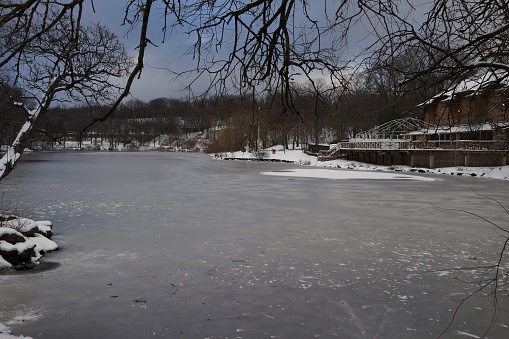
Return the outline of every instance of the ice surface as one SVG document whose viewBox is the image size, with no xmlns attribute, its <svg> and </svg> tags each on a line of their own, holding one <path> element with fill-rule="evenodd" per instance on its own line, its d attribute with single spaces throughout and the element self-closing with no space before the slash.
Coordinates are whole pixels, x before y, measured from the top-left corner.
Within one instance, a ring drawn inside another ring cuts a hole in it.
<svg viewBox="0 0 509 339">
<path fill-rule="evenodd" d="M 18 334 L 41 338 L 88 338 L 98 335 L 122 338 L 220 338 L 241 336 L 245 338 L 357 338 L 436 338 L 446 327 L 458 302 L 476 289 L 485 272 L 479 269 L 455 270 L 461 267 L 478 267 L 495 261 L 503 241 L 492 225 L 456 210 L 444 210 L 438 207 L 472 210 L 505 226 L 507 215 L 498 205 L 477 195 L 469 188 L 497 199 L 505 206 L 509 203 L 504 182 L 476 178 L 420 173 L 414 175 L 435 180 L 333 180 L 265 175 L 260 173 L 320 169 L 291 164 L 232 161 L 216 161 L 203 154 L 79 153 L 39 155 L 42 161 L 28 162 L 16 170 L 1 189 L 8 196 L 40 218 L 53 220 L 56 240 L 63 250 L 46 255 L 42 260 L 59 263 L 53 271 L 0 275 L 0 320 Z M 473 298 L 462 311 L 447 336 L 482 335 L 490 322 L 493 309 L 489 298 Z M 502 312 L 491 330 L 491 337 L 507 337 L 509 316 Z M 500 294 L 501 305 L 508 302 L 506 295 Z"/>
</svg>

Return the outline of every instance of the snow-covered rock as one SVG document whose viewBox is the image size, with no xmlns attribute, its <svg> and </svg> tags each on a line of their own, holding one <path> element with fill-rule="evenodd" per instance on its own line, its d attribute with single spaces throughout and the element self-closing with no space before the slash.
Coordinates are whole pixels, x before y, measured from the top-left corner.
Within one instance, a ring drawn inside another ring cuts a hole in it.
<svg viewBox="0 0 509 339">
<path fill-rule="evenodd" d="M 36 234 L 40 234 L 48 238 L 51 238 L 53 234 L 52 231 L 52 223 L 49 221 L 31 221 L 33 222 L 28 222 L 26 223 L 19 229 L 22 234 L 27 237 L 33 237 L 35 233 Z"/>
<path fill-rule="evenodd" d="M 8 268 L 12 267 L 12 264 L 7 261 L 0 255 L 0 269 L 4 268 Z"/>
<path fill-rule="evenodd" d="M 43 254 L 50 251 L 58 250 L 58 245 L 53 241 L 49 239 L 45 236 L 41 234 L 35 232 L 34 236 L 30 237 L 27 238 L 27 241 L 32 243 L 36 245 L 35 250 L 40 253 Z"/>
<path fill-rule="evenodd" d="M 7 242 L 11 244 L 15 244 L 19 242 L 23 242 L 25 241 L 25 237 L 19 232 L 15 230 L 10 228 L 9 228 L 4 227 L 0 228 L 0 241 L 2 240 Z"/>
<path fill-rule="evenodd" d="M 52 225 L 51 221 L 35 221 L 28 218 L 18 217 L 10 215 L 8 216 L 0 215 L 0 226 L 15 229 L 22 233 L 26 237 L 30 237 L 37 233 L 41 234 L 49 238 L 53 235 L 52 230 Z"/>
<path fill-rule="evenodd" d="M 0 216 L 0 269 L 15 266 L 31 265 L 41 258 L 43 254 L 49 251 L 53 251 L 58 249 L 58 245 L 53 241 L 49 239 L 52 235 L 52 224 L 48 221 L 34 221 L 30 219 L 10 216 Z"/>
<path fill-rule="evenodd" d="M 13 244 L 4 240 L 0 240 L 0 257 L 14 266 L 24 265 L 32 262 L 32 258 L 37 256 L 35 249 L 36 245 L 34 243 L 26 241 L 26 237 L 23 241 L 17 242 Z M 2 228 L 0 228 L 0 232 L 3 232 Z"/>
<path fill-rule="evenodd" d="M 20 335 L 22 336 L 17 336 L 12 333 L 6 326 L 1 323 L 0 324 L 0 339 L 17 339 L 15 338 L 22 339 L 31 339 L 33 338 Z"/>
</svg>

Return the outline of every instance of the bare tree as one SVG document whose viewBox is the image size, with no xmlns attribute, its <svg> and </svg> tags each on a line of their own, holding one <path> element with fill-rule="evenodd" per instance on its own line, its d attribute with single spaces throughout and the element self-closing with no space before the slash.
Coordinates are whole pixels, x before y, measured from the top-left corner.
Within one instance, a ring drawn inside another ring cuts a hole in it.
<svg viewBox="0 0 509 339">
<path fill-rule="evenodd" d="M 376 5 L 374 1 L 362 1 L 366 14 L 371 17 L 372 29 L 378 40 L 366 49 L 368 60 L 375 64 L 390 65 L 394 71 L 400 71 L 406 76 L 399 84 L 418 84 L 423 78 L 439 82 L 450 80 L 462 79 L 479 70 L 502 70 L 509 72 L 509 47 L 508 43 L 509 19 L 509 2 L 505 0 L 496 1 L 484 0 L 467 0 L 433 1 L 427 4 L 425 8 L 413 6 L 418 2 L 406 0 L 397 5 L 393 0 L 384 5 Z M 414 69 L 402 69 L 396 60 L 405 54 L 414 61 Z M 421 17 L 411 16 L 416 9 L 427 12 Z"/>
<path fill-rule="evenodd" d="M 30 30 L 23 32 L 18 31 L 18 24 L 10 21 L 2 27 L 1 39 L 4 46 L 22 46 L 16 55 L 5 51 L 2 68 L 3 73 L 11 83 L 23 88 L 25 94 L 23 100 L 15 100 L 14 105 L 21 108 L 25 113 L 24 122 L 0 162 L 0 179 L 4 178 L 11 171 L 23 152 L 26 141 L 33 129 L 35 122 L 55 98 L 61 100 L 84 101 L 89 104 L 95 104 L 110 99 L 118 94 L 121 88 L 115 79 L 126 75 L 131 65 L 129 57 L 116 36 L 103 26 L 99 25 L 84 27 L 77 25 L 74 16 L 65 14 L 57 20 L 39 18 L 34 14 L 31 19 L 39 22 L 31 24 Z M 53 29 L 39 36 L 31 31 L 43 32 L 47 23 L 45 19 L 53 23 Z M 32 106 L 24 99 L 32 99 L 36 103 Z M 36 36 L 32 39 L 26 39 L 27 35 Z M 49 17 L 54 13 L 47 13 Z"/>
<path fill-rule="evenodd" d="M 283 110 L 294 110 L 292 90 L 299 79 L 309 82 L 314 87 L 316 77 L 326 77 L 333 88 L 342 88 L 347 85 L 342 75 L 348 64 L 340 60 L 343 44 L 338 44 L 335 26 L 331 24 L 323 14 L 311 8 L 317 3 L 304 0 L 258 0 L 253 2 L 237 1 L 220 2 L 210 1 L 186 1 L 176 10 L 169 6 L 176 18 L 176 23 L 185 26 L 190 34 L 196 34 L 196 42 L 188 52 L 196 59 L 196 68 L 187 72 L 174 72 L 180 77 L 191 76 L 190 86 L 201 77 L 206 77 L 210 84 L 209 89 L 221 93 L 233 88 L 248 92 L 255 88 L 259 91 L 268 90 L 274 95 L 280 95 Z M 326 1 L 318 6 L 327 5 Z"/>
<path fill-rule="evenodd" d="M 162 26 L 163 42 L 175 28 L 181 27 L 196 38 L 196 42 L 188 52 L 196 59 L 196 66 L 190 72 L 174 70 L 177 76 L 185 79 L 189 88 L 199 79 L 208 76 L 209 88 L 223 94 L 233 88 L 240 92 L 251 92 L 254 87 L 258 91 L 281 96 L 282 111 L 295 110 L 292 90 L 298 81 L 307 80 L 318 95 L 320 91 L 315 81 L 319 77 L 326 78 L 332 89 L 342 91 L 349 85 L 349 78 L 344 77 L 344 72 L 351 72 L 360 62 L 352 64 L 341 58 L 347 48 L 352 32 L 363 26 L 368 41 L 374 42 L 365 49 L 364 58 L 371 65 L 388 65 L 405 76 L 399 83 L 411 83 L 418 79 L 429 78 L 437 82 L 466 74 L 476 69 L 488 67 L 507 70 L 508 47 L 507 43 L 508 1 L 469 0 L 433 1 L 419 7 L 411 0 L 400 1 L 352 0 L 312 2 L 305 0 L 267 0 L 218 2 L 205 0 L 185 1 L 126 0 L 124 22 L 130 34 L 138 30 L 139 39 L 137 60 L 123 86 L 123 90 L 104 115 L 95 118 L 92 123 L 106 120 L 129 94 L 132 83 L 142 72 L 146 48 L 153 45 L 148 35 L 148 24 L 154 11 L 162 11 L 164 20 Z M 40 39 L 56 30 L 64 19 L 68 22 L 67 31 L 77 39 L 81 30 L 83 6 L 87 3 L 93 4 L 93 0 L 43 1 L 4 1 L 0 7 L 0 28 L 4 43 L 0 48 L 0 68 L 21 63 L 23 51 Z M 418 61 L 417 67 L 401 69 L 401 57 L 404 53 L 409 59 Z M 422 20 L 412 13 L 427 13 Z M 69 42 L 64 48 L 70 50 L 76 48 Z"/>
<path fill-rule="evenodd" d="M 503 312 L 507 312 L 505 306 L 501 304 L 502 293 L 506 290 L 501 288 L 507 281 L 509 276 L 509 272 L 507 268 L 507 255 L 506 251 L 509 244 L 509 230 L 505 223 L 495 221 L 488 217 L 484 216 L 479 213 L 461 209 L 447 208 L 432 205 L 435 207 L 443 210 L 460 212 L 472 216 L 482 222 L 492 226 L 495 231 L 501 239 L 501 248 L 497 256 L 491 262 L 480 265 L 481 266 L 455 268 L 456 271 L 472 272 L 473 271 L 479 273 L 480 277 L 478 281 L 471 282 L 475 289 L 465 297 L 460 300 L 452 315 L 451 319 L 443 331 L 438 337 L 444 336 L 449 330 L 458 316 L 461 307 L 471 299 L 475 297 L 484 297 L 491 298 L 491 303 L 493 307 L 491 315 L 491 321 L 480 338 L 485 338 L 499 316 Z M 509 215 L 509 210 L 498 200 L 490 196 L 478 193 L 473 189 L 471 190 L 481 198 L 491 200 L 496 204 L 504 211 L 506 215 Z M 438 272 L 439 270 L 429 272 Z"/>
</svg>

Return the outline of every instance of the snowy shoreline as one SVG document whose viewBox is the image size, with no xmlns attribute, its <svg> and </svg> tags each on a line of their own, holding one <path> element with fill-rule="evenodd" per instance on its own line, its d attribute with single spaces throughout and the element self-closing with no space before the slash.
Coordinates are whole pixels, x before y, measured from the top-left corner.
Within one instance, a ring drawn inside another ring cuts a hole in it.
<svg viewBox="0 0 509 339">
<path fill-rule="evenodd" d="M 393 179 L 401 179 L 401 172 L 416 173 L 422 173 L 440 175 L 448 175 L 467 176 L 475 178 L 486 178 L 500 180 L 509 181 L 509 166 L 483 167 L 451 167 L 430 169 L 426 168 L 414 168 L 407 166 L 383 166 L 341 159 L 325 161 L 318 161 L 316 157 L 307 154 L 299 150 L 284 150 L 282 146 L 276 146 L 265 149 L 262 159 L 254 153 L 246 152 L 230 152 L 212 155 L 217 159 L 226 160 L 257 161 L 264 161 L 293 163 L 302 165 L 308 167 L 316 167 L 334 169 L 352 170 L 350 171 L 340 171 L 343 175 L 337 174 L 331 175 L 330 179 L 353 179 L 351 171 L 366 172 L 363 178 L 380 179 L 379 172 L 394 172 Z M 317 177 L 324 178 L 324 172 L 316 172 L 314 176 L 312 171 L 306 171 L 306 177 Z M 378 173 L 378 175 L 371 176 L 367 173 Z M 391 177 L 386 175 L 385 180 Z M 300 176 L 295 174 L 291 176 Z M 303 172 L 301 170 L 295 172 Z"/>
<path fill-rule="evenodd" d="M 339 159 L 326 161 L 318 161 L 316 156 L 309 155 L 305 153 L 300 149 L 292 150 L 286 150 L 280 145 L 275 146 L 264 149 L 263 157 L 258 156 L 256 153 L 238 151 L 234 152 L 226 152 L 210 154 L 213 158 L 221 160 L 244 161 L 257 161 L 272 162 L 291 163 L 303 165 L 307 167 L 315 167 L 373 172 L 412 172 L 442 175 L 449 175 L 466 176 L 499 180 L 509 181 L 509 165 L 504 166 L 482 167 L 466 167 L 462 166 L 437 168 L 432 169 L 426 168 L 414 168 L 407 166 L 396 165 L 390 166 L 384 166 L 348 160 Z M 110 152 L 110 151 L 59 149 L 44 151 L 42 152 Z M 159 152 L 159 150 L 153 149 L 147 149 L 143 150 L 137 150 L 133 152 Z M 190 151 L 179 151 L 182 152 L 192 152 Z M 344 177 L 348 180 L 348 175 Z"/>
</svg>

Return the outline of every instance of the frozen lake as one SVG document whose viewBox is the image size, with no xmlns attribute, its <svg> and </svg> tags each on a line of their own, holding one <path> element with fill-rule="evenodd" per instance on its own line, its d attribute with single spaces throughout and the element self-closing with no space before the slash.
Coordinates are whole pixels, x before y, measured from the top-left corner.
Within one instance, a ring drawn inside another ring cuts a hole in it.
<svg viewBox="0 0 509 339">
<path fill-rule="evenodd" d="M 503 242 L 493 226 L 468 214 L 437 208 L 464 209 L 476 213 L 506 227 L 509 223 L 508 215 L 495 202 L 476 195 L 473 191 L 496 198 L 505 206 L 509 206 L 508 182 L 453 176 L 433 176 L 434 181 L 398 180 L 339 180 L 261 175 L 267 171 L 286 171 L 300 166 L 288 164 L 219 161 L 202 154 L 167 153 L 48 153 L 31 157 L 0 184 L 3 204 L 13 203 L 36 220 L 53 220 L 56 241 L 62 250 L 44 256 L 42 266 L 46 270 L 0 273 L 0 321 L 16 333 L 35 338 L 364 338 L 436 338 L 446 329 L 459 302 L 477 288 L 482 275 L 480 270 L 457 271 L 452 268 L 481 266 L 493 263 Z M 492 297 L 474 297 L 464 303 L 444 338 L 480 338 L 489 327 L 493 314 Z M 509 314 L 502 311 L 491 327 L 488 338 L 509 338 Z M 503 307 L 509 303 L 507 288 L 503 286 L 498 300 Z"/>
</svg>

